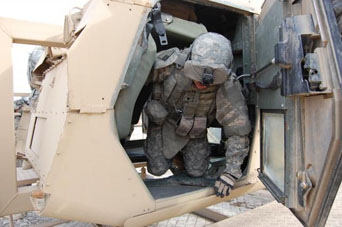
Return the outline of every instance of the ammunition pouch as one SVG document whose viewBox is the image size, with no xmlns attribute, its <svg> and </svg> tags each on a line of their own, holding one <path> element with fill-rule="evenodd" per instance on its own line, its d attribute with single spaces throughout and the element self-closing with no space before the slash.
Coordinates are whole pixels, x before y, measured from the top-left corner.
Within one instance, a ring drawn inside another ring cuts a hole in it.
<svg viewBox="0 0 342 227">
<path fill-rule="evenodd" d="M 192 129 L 189 134 L 191 138 L 199 138 L 203 136 L 205 131 L 206 131 L 207 127 L 207 117 L 195 117 L 194 124 Z"/>
<path fill-rule="evenodd" d="M 183 116 L 182 116 L 177 128 L 176 129 L 176 133 L 181 136 L 187 136 L 191 130 L 193 126 L 194 122 L 194 120 L 192 119 L 186 119 L 183 114 Z"/>
<path fill-rule="evenodd" d="M 176 130 L 176 134 L 180 135 L 181 136 L 190 136 L 190 138 L 200 138 L 204 136 L 207 128 L 207 117 L 197 117 L 188 119 L 183 115 L 177 126 Z"/>
</svg>

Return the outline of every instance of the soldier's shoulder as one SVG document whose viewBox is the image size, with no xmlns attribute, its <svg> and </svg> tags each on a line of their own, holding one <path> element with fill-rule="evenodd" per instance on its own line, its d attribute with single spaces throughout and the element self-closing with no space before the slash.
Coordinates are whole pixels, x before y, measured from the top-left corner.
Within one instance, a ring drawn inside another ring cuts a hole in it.
<svg viewBox="0 0 342 227">
<path fill-rule="evenodd" d="M 177 48 L 173 48 L 158 52 L 156 57 L 154 65 L 154 69 L 158 69 L 166 67 L 172 65 L 177 59 L 180 53 L 180 50 Z"/>
<path fill-rule="evenodd" d="M 229 76 L 228 78 L 224 83 L 220 84 L 219 89 L 221 91 L 225 94 L 228 91 L 233 87 L 240 89 L 241 89 L 241 85 L 239 81 L 235 79 L 237 78 L 236 74 L 232 72 Z"/>
</svg>

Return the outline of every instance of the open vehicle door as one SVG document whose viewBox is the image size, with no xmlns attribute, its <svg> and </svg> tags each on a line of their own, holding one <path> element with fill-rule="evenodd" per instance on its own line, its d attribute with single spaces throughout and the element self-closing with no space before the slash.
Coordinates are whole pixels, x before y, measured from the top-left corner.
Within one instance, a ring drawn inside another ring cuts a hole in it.
<svg viewBox="0 0 342 227">
<path fill-rule="evenodd" d="M 325 1 L 314 0 L 310 1 L 266 1 L 256 24 L 255 41 L 255 84 L 257 96 L 257 107 L 261 112 L 261 163 L 259 173 L 259 178 L 276 199 L 290 209 L 299 220 L 306 226 L 324 226 L 340 184 L 342 176 L 341 131 L 341 74 L 342 66 L 341 55 L 342 45 L 332 4 L 330 0 Z"/>
</svg>

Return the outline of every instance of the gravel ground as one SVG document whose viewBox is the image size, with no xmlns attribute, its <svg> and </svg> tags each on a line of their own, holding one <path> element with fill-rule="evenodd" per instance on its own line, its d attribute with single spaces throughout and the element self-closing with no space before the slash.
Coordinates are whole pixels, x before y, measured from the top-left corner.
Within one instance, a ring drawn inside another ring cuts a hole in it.
<svg viewBox="0 0 342 227">
<path fill-rule="evenodd" d="M 230 217 L 243 212 L 253 209 L 257 207 L 273 201 L 273 197 L 265 190 L 262 190 L 243 196 L 233 199 L 230 201 L 221 203 L 208 207 L 210 209 Z M 173 227 L 194 226 L 198 227 L 207 225 L 213 223 L 210 221 L 193 214 L 188 213 L 181 216 L 172 218 L 161 222 L 150 225 L 150 227 Z M 27 213 L 18 214 L 14 215 L 14 223 L 15 227 L 27 227 L 39 225 L 55 221 L 58 221 L 58 219 L 49 218 L 40 216 L 35 213 L 37 212 L 25 212 Z M 68 222 L 55 226 L 62 227 L 95 227 L 95 224 L 76 222 Z M 0 219 L 0 227 L 10 227 L 8 217 L 4 217 Z"/>
<path fill-rule="evenodd" d="M 38 215 L 34 212 L 24 212 L 26 213 L 17 214 L 13 215 L 14 223 L 15 226 L 18 227 L 26 227 L 33 226 L 38 224 L 45 223 L 50 221 L 57 220 L 57 219 L 48 218 L 46 217 L 42 217 Z M 0 226 L 3 227 L 3 226 L 6 227 L 10 226 L 8 217 L 3 217 L 5 218 L 0 218 Z"/>
</svg>

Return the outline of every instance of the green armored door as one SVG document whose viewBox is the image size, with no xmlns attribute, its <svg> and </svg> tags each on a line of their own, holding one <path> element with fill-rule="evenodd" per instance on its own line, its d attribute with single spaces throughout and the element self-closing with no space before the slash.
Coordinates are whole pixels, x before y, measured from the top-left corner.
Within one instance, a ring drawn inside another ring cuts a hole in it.
<svg viewBox="0 0 342 227">
<path fill-rule="evenodd" d="M 261 114 L 261 160 L 259 174 L 260 179 L 277 200 L 289 208 L 298 219 L 306 226 L 324 226 L 331 208 L 342 178 L 341 129 L 341 117 L 342 110 L 341 95 L 342 65 L 341 56 L 342 46 L 332 3 L 328 0 L 296 1 L 292 0 L 282 1 L 266 0 L 261 13 L 256 19 L 255 34 L 255 43 L 254 82 L 257 96 L 256 104 Z"/>
</svg>

